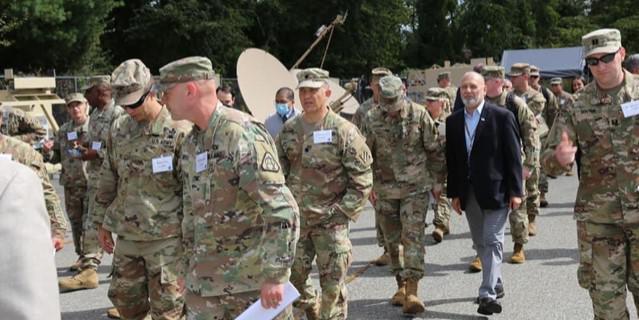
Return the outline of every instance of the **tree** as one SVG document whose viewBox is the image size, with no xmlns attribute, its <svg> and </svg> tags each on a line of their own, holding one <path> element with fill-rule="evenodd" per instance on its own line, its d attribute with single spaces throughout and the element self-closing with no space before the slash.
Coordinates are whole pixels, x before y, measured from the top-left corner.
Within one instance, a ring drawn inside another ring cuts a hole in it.
<svg viewBox="0 0 639 320">
<path fill-rule="evenodd" d="M 428 67 L 434 63 L 442 64 L 443 60 L 450 60 L 454 55 L 456 46 L 454 42 L 452 23 L 457 6 L 457 0 L 417 0 L 415 4 L 415 11 L 418 17 L 417 28 L 409 38 L 405 56 L 408 63 L 414 67 Z"/>
</svg>

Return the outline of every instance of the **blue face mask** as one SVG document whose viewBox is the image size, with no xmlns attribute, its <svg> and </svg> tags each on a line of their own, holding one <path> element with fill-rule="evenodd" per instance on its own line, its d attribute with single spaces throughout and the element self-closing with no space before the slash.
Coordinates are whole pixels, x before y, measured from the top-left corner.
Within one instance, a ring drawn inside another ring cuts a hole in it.
<svg viewBox="0 0 639 320">
<path fill-rule="evenodd" d="M 276 112 L 279 116 L 284 117 L 289 114 L 289 108 L 288 104 L 282 103 L 276 103 L 275 108 L 276 108 Z"/>
</svg>

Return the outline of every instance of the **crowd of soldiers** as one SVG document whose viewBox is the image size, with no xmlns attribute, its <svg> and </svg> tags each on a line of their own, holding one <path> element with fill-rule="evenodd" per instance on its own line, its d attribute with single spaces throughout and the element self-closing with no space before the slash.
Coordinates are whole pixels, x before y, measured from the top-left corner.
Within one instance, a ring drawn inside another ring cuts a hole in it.
<svg viewBox="0 0 639 320">
<path fill-rule="evenodd" d="M 138 58 L 122 62 L 110 76 L 93 76 L 81 92 L 65 97 L 70 120 L 38 152 L 31 146 L 44 138 L 43 128 L 16 109 L 2 112 L 4 134 L 0 134 L 0 154 L 34 169 L 42 181 L 54 248 L 62 250 L 67 227 L 60 201 L 49 179 L 43 162 L 62 163 L 60 178 L 77 260 L 71 267 L 77 274 L 59 279 L 60 292 L 99 287 L 97 269 L 105 252 L 114 255 L 109 297 L 114 306 L 108 315 L 125 319 L 234 319 L 259 298 L 266 309 L 280 305 L 285 283 L 290 281 L 302 295 L 294 304 L 309 319 L 346 319 L 349 311 L 345 279 L 353 257 L 348 224 L 357 220 L 367 200 L 374 206 L 378 243 L 385 251 L 374 263 L 389 265 L 398 289 L 389 300 L 406 314 L 415 315 L 426 310 L 417 290 L 424 273 L 426 216 L 430 207 L 434 212 L 432 237 L 439 243 L 450 233 L 450 203 L 445 194 L 447 165 L 444 157 L 446 116 L 463 110 L 459 90 L 450 84 L 450 75 L 442 72 L 421 102 L 408 99 L 404 82 L 385 67 L 374 68 L 370 74 L 373 96 L 363 103 L 349 121 L 329 109 L 329 72 L 315 67 L 299 71 L 297 93 L 304 111 L 298 114 L 284 105 L 292 105 L 294 94 L 290 88 L 278 90 L 276 111 L 284 120 L 274 132 L 249 115 L 221 102 L 210 59 L 190 56 L 170 63 L 159 69 L 159 80 L 154 80 L 149 69 Z M 590 292 L 596 319 L 627 319 L 626 285 L 639 302 L 638 240 L 639 160 L 636 102 L 639 98 L 639 79 L 621 67 L 626 53 L 618 30 L 604 28 L 582 37 L 587 63 L 596 80 L 586 86 L 582 78 L 571 79 L 572 95 L 563 90 L 565 79 L 551 78 L 550 89 L 540 85 L 540 69 L 524 62 L 513 64 L 508 71 L 499 66 L 477 66 L 486 83 L 486 100 L 512 111 L 519 126 L 526 199 L 509 217 L 514 248 L 510 263 L 525 263 L 524 245 L 538 232 L 535 222 L 541 207 L 547 206 L 548 178 L 571 173 L 576 161 L 581 179 L 575 207 L 580 252 L 579 283 Z M 318 268 L 321 294 L 317 293 L 309 277 L 314 260 Z M 292 319 L 293 309 L 289 305 L 277 319 Z M 471 271 L 483 270 L 478 257 L 468 266 Z"/>
</svg>

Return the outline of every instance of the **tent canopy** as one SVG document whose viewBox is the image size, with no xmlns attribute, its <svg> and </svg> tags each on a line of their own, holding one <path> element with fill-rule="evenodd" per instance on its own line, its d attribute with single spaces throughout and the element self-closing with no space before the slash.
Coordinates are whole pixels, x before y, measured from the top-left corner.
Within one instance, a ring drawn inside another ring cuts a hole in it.
<svg viewBox="0 0 639 320">
<path fill-rule="evenodd" d="M 583 47 L 569 47 L 565 48 L 550 48 L 534 49 L 512 50 L 504 50 L 502 57 L 501 64 L 508 73 L 512 64 L 520 62 L 528 63 L 536 66 L 540 68 L 541 78 L 563 77 L 562 78 L 581 75 L 584 67 L 583 51 Z"/>
</svg>

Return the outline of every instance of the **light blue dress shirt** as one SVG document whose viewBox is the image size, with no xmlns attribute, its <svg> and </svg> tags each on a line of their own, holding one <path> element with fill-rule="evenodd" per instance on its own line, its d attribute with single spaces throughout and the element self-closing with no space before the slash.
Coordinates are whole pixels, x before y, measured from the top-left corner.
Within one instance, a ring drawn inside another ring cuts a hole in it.
<svg viewBox="0 0 639 320">
<path fill-rule="evenodd" d="M 471 152 L 475 138 L 475 133 L 481 117 L 481 113 L 484 105 L 484 101 L 482 101 L 478 107 L 470 115 L 464 107 L 464 113 L 465 121 L 464 125 L 465 133 L 465 139 L 468 157 L 470 157 Z"/>
</svg>

